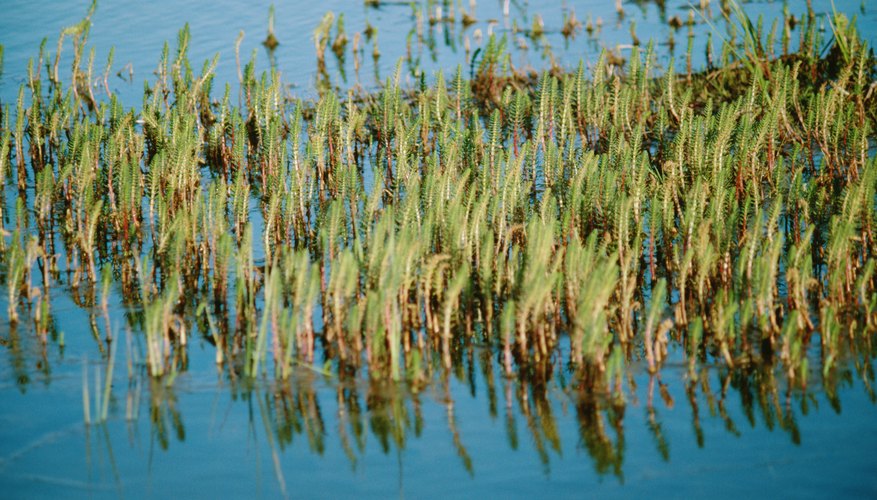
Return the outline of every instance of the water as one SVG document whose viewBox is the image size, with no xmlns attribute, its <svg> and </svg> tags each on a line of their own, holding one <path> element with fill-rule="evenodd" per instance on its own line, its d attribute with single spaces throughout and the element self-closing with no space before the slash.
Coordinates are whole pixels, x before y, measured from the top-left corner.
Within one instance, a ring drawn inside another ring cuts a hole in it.
<svg viewBox="0 0 877 500">
<path fill-rule="evenodd" d="M 411 56 L 419 61 L 419 69 L 429 78 L 439 69 L 450 75 L 458 65 L 467 70 L 475 51 L 486 44 L 489 31 L 508 35 L 513 64 L 520 68 L 546 68 L 549 60 L 541 46 L 548 44 L 559 66 L 574 70 L 580 60 L 593 64 L 604 47 L 624 56 L 629 54 L 632 41 L 629 25 L 635 23 L 637 36 L 644 44 L 652 38 L 657 45 L 658 67 L 665 66 L 672 56 L 680 69 L 685 67 L 688 27 L 673 30 L 666 21 L 675 16 L 686 22 L 691 5 L 700 2 L 668 1 L 662 11 L 655 2 L 641 0 L 624 2 L 625 17 L 620 20 L 611 1 L 593 0 L 510 1 L 509 17 L 503 16 L 502 1 L 483 0 L 475 6 L 475 23 L 463 30 L 459 13 L 455 24 L 438 23 L 431 27 L 425 2 L 420 2 L 424 40 L 434 40 L 434 51 L 413 39 Z M 270 67 L 268 52 L 261 43 L 266 37 L 270 1 L 248 2 L 246 8 L 231 0 L 182 2 L 121 0 L 99 4 L 94 16 L 89 42 L 95 49 L 95 76 L 102 76 L 110 49 L 115 46 L 115 59 L 109 81 L 112 92 L 120 94 L 129 106 L 140 105 L 144 81 L 152 79 L 165 41 L 175 50 L 178 31 L 188 22 L 191 30 L 190 57 L 195 72 L 200 72 L 202 63 L 219 55 L 214 92 L 220 96 L 225 83 L 238 83 L 234 47 L 240 31 L 245 34 L 239 50 L 242 66 L 255 51 L 259 71 Z M 413 9 L 404 2 L 386 2 L 379 8 L 367 8 L 360 1 L 334 0 L 310 3 L 276 1 L 275 32 L 280 42 L 272 57 L 294 96 L 313 96 L 318 77 L 313 32 L 326 10 L 343 15 L 349 41 L 343 64 L 328 50 L 326 64 L 331 83 L 342 90 L 358 84 L 370 89 L 392 76 L 401 57 L 405 57 L 408 35 L 418 29 Z M 13 102 L 19 85 L 26 80 L 28 59 L 37 58 L 40 41 L 47 37 L 47 49 L 54 52 L 60 30 L 77 22 L 86 14 L 90 1 L 80 0 L 60 3 L 53 0 L 37 0 L 9 6 L 0 20 L 0 31 L 5 49 L 4 77 L 0 84 L 1 102 Z M 862 0 L 813 0 L 813 6 L 829 36 L 831 28 L 823 16 L 832 12 L 832 6 L 851 17 L 855 15 L 860 34 L 873 46 L 877 40 L 877 8 Z M 717 0 L 710 2 L 711 23 L 706 23 L 700 13 L 695 16 L 692 62 L 695 69 L 705 66 L 706 33 L 714 32 L 716 48 L 726 34 Z M 804 1 L 758 1 L 745 3 L 747 15 L 754 21 L 760 16 L 765 16 L 765 31 L 769 31 L 772 20 L 782 16 L 784 5 L 799 18 L 806 12 Z M 375 65 L 372 55 L 373 44 L 362 38 L 362 65 L 357 77 L 350 52 L 355 32 L 364 32 L 367 22 L 376 28 L 380 57 Z M 584 26 L 590 18 L 596 27 L 599 18 L 604 24 L 590 36 L 583 28 L 570 40 L 561 35 L 564 14 L 572 10 Z M 512 28 L 530 29 L 537 14 L 544 20 L 545 36 L 537 42 Z M 403 76 L 410 82 L 417 82 L 406 62 Z M 676 43 L 672 52 L 666 43 L 672 31 Z M 69 40 L 62 54 L 70 56 L 72 51 Z M 518 40 L 527 43 L 528 50 L 520 50 Z M 470 2 L 458 2 L 468 11 Z M 344 68 L 346 82 L 341 76 L 339 68 Z M 468 38 L 471 52 L 464 50 Z M 129 82 L 129 70 L 133 71 L 133 81 Z M 793 34 L 793 46 L 797 41 L 797 32 Z M 69 63 L 61 67 L 69 72 Z"/>
<path fill-rule="evenodd" d="M 126 313 L 116 292 L 111 294 L 109 319 L 119 338 L 107 423 L 83 425 L 83 370 L 87 377 L 93 416 L 97 373 L 105 381 L 107 362 L 92 335 L 92 323 L 104 325 L 100 311 L 84 310 L 58 290 L 52 300 L 58 330 L 44 347 L 25 326 L 11 331 L 7 321 L 0 321 L 0 490 L 5 496 L 33 498 L 146 496 L 156 497 L 397 496 L 425 497 L 644 496 L 877 496 L 877 440 L 873 348 L 865 348 L 826 379 L 813 371 L 809 388 L 789 390 L 783 373 L 730 371 L 717 366 L 665 368 L 661 380 L 651 380 L 640 365 L 629 366 L 623 407 L 580 389 L 559 359 L 548 377 L 503 378 L 495 354 L 473 345 L 450 374 L 437 369 L 422 391 L 360 379 L 344 380 L 303 366 L 288 383 L 235 381 L 215 368 L 213 346 L 195 335 L 188 348 L 188 368 L 169 385 L 154 384 L 138 367 L 143 353 L 139 332 L 130 333 L 131 351 L 127 350 Z M 247 8 L 225 1 L 175 3 L 163 1 L 102 3 L 94 16 L 90 40 L 96 51 L 95 74 L 102 73 L 110 46 L 117 47 L 109 84 L 128 106 L 137 106 L 166 40 L 174 48 L 177 30 L 187 21 L 191 28 L 190 59 L 196 63 L 220 54 L 215 94 L 238 78 L 233 46 L 240 30 L 246 32 L 240 50 L 244 63 L 255 49 L 260 70 L 270 67 L 269 55 L 260 43 L 266 33 L 268 2 L 251 2 Z M 626 17 L 619 23 L 612 2 L 513 2 L 510 18 L 502 17 L 501 2 L 481 1 L 475 11 L 478 22 L 466 29 L 435 25 L 436 50 L 413 47 L 420 69 L 403 64 L 402 78 L 416 83 L 417 72 L 452 71 L 458 64 L 466 68 L 491 27 L 502 34 L 514 24 L 528 28 L 537 12 L 544 17 L 548 40 L 560 66 L 573 68 L 580 58 L 594 62 L 602 46 L 628 52 L 631 20 L 636 22 L 638 38 L 665 41 L 671 30 L 660 18 L 687 17 L 688 2 L 669 2 L 663 15 L 654 2 L 625 2 Z M 318 77 L 311 35 L 325 10 L 344 13 L 348 36 L 364 29 L 366 20 L 377 28 L 381 56 L 375 65 L 367 42 L 358 77 L 349 54 L 343 63 L 327 54 L 327 72 L 333 86 L 373 88 L 392 74 L 415 24 L 410 6 L 391 4 L 370 10 L 358 2 L 338 1 L 315 3 L 277 3 L 275 32 L 281 43 L 272 56 L 294 96 L 313 96 Z M 0 22 L 5 58 L 0 101 L 11 103 L 43 36 L 49 36 L 47 48 L 53 50 L 59 30 L 80 20 L 89 3 L 41 1 L 7 5 Z M 563 11 L 574 4 L 579 20 L 603 18 L 605 24 L 596 39 L 583 32 L 570 41 L 559 34 Z M 834 2 L 839 11 L 858 15 L 860 33 L 873 44 L 877 35 L 877 9 L 858 0 Z M 512 49 L 514 64 L 542 68 L 549 64 L 528 38 L 529 50 Z M 676 32 L 676 49 L 658 45 L 658 63 L 685 60 L 686 30 Z M 755 2 L 745 5 L 750 16 L 781 14 L 783 2 Z M 694 29 L 699 44 L 711 27 L 701 21 Z M 704 66 L 703 45 L 693 51 L 695 67 Z M 817 12 L 829 12 L 830 2 L 813 1 Z M 787 2 L 790 10 L 801 12 L 804 2 Z M 135 78 L 126 81 L 129 63 Z"/>
<path fill-rule="evenodd" d="M 736 497 L 742 494 L 803 496 L 831 494 L 871 496 L 877 487 L 871 450 L 877 442 L 873 388 L 867 389 L 854 370 L 831 397 L 821 387 L 787 396 L 780 377 L 760 387 L 753 377 L 740 379 L 716 369 L 704 369 L 689 401 L 684 370 L 666 370 L 663 381 L 674 400 L 671 406 L 661 399 L 657 387 L 650 407 L 648 376 L 638 376 L 623 413 L 553 381 L 544 387 L 483 376 L 476 365 L 472 386 L 465 376 L 437 377 L 434 385 L 420 395 L 360 383 L 351 385 L 303 372 L 286 386 L 236 387 L 202 369 L 179 376 L 172 388 L 127 388 L 124 382 L 116 384 L 109 423 L 88 427 L 82 424 L 78 363 L 53 360 L 59 369 L 49 386 L 36 381 L 24 391 L 11 382 L 2 387 L 0 484 L 19 497 L 96 496 L 274 497 L 280 494 L 311 497 L 466 496 L 483 493 L 493 497 L 555 495 L 578 498 L 586 491 L 638 497 L 658 492 L 671 497 L 711 496 Z M 129 422 L 124 419 L 126 392 L 139 400 L 140 410 Z"/>
</svg>

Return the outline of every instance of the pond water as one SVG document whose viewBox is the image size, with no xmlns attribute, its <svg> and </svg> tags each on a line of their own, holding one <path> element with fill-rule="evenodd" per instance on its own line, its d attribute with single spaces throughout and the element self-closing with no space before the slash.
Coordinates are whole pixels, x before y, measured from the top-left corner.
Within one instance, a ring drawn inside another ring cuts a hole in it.
<svg viewBox="0 0 877 500">
<path fill-rule="evenodd" d="M 684 498 L 695 496 L 739 497 L 743 495 L 807 497 L 834 494 L 857 497 L 873 496 L 877 488 L 873 450 L 877 442 L 872 359 L 860 359 L 841 370 L 835 385 L 787 393 L 780 375 L 768 373 L 731 373 L 705 366 L 695 382 L 683 368 L 665 370 L 660 381 L 636 374 L 624 408 L 595 400 L 558 375 L 544 384 L 501 378 L 488 354 L 475 350 L 455 373 L 436 377 L 432 386 L 419 395 L 399 388 L 344 381 L 305 371 L 283 385 L 239 386 L 192 364 L 193 369 L 179 376 L 172 387 L 149 386 L 149 380 L 114 384 L 108 423 L 90 426 L 82 425 L 81 360 L 51 352 L 52 373 L 48 376 L 29 366 L 12 370 L 15 359 L 4 359 L 0 437 L 0 483 L 6 493 L 25 498 L 146 496 L 225 497 L 275 497 L 279 495 L 334 498 L 342 496 L 468 497 L 475 494 L 500 497 L 619 495 L 638 497 L 655 494 Z M 26 384 L 19 369 L 33 374 Z M 78 333 L 72 324 L 68 336 Z"/>
<path fill-rule="evenodd" d="M 398 62 L 410 52 L 414 63 L 403 62 L 403 76 L 411 81 L 418 70 L 430 77 L 439 69 L 450 75 L 459 64 L 467 70 L 475 51 L 484 46 L 490 32 L 508 35 L 513 65 L 543 69 L 552 57 L 562 68 L 575 69 L 580 60 L 593 65 L 602 49 L 609 49 L 624 57 L 632 46 L 631 26 L 644 45 L 651 38 L 656 45 L 658 67 L 666 66 L 672 56 L 680 69 L 685 67 L 689 27 L 673 28 L 667 24 L 674 16 L 686 24 L 692 1 L 623 1 L 624 17 L 617 14 L 614 2 L 601 0 L 567 1 L 483 0 L 474 4 L 474 23 L 463 29 L 458 12 L 455 23 L 429 23 L 438 2 L 382 1 L 377 9 L 352 0 L 333 0 L 311 3 L 275 2 L 275 34 L 280 43 L 270 58 L 264 46 L 271 2 L 260 0 L 242 5 L 230 0 L 175 2 L 160 0 L 145 3 L 128 0 L 100 3 L 93 17 L 89 42 L 95 49 L 95 74 L 102 74 L 110 48 L 116 48 L 110 86 L 130 106 L 140 105 L 144 81 L 151 80 L 165 42 L 174 50 L 178 31 L 188 22 L 191 29 L 190 59 L 198 72 L 201 63 L 219 55 L 214 88 L 219 94 L 225 83 L 238 83 L 235 44 L 239 34 L 244 33 L 239 52 L 242 65 L 255 53 L 259 70 L 268 69 L 272 60 L 295 96 L 313 96 L 318 76 L 313 33 L 324 13 L 342 14 L 349 43 L 343 61 L 328 53 L 326 67 L 331 84 L 342 90 L 358 84 L 370 89 L 393 75 Z M 4 77 L 0 82 L 0 97 L 6 103 L 14 99 L 19 85 L 26 80 L 28 59 L 37 58 L 39 43 L 47 37 L 47 49 L 54 49 L 59 31 L 80 21 L 91 2 L 84 0 L 59 3 L 53 0 L 35 0 L 8 7 L 0 21 L 5 50 Z M 877 38 L 877 8 L 864 0 L 813 0 L 812 5 L 827 33 L 831 30 L 826 16 L 835 10 L 857 17 L 858 32 L 873 46 Z M 718 0 L 707 1 L 709 23 L 702 13 L 694 14 L 692 64 L 695 69 L 705 66 L 707 33 L 714 32 L 716 46 L 725 33 Z M 754 22 L 763 15 L 765 32 L 785 9 L 799 17 L 806 12 L 805 1 L 761 1 L 745 2 L 746 13 Z M 361 36 L 361 67 L 357 73 L 351 53 L 355 33 L 364 33 L 368 25 L 375 27 L 380 59 L 372 58 L 374 43 Z M 582 25 L 575 37 L 567 38 L 561 33 L 565 16 L 572 11 Z M 545 35 L 536 41 L 526 35 L 537 17 L 542 19 Z M 469 0 L 451 2 L 473 13 Z M 592 36 L 585 31 L 589 20 L 594 28 Z M 503 14 L 503 3 L 508 3 L 508 17 Z M 425 42 L 417 43 L 418 28 Z M 667 45 L 672 33 L 675 45 Z M 70 57 L 71 48 L 61 54 Z"/>
<path fill-rule="evenodd" d="M 106 497 L 392 497 L 577 497 L 603 495 L 693 497 L 785 496 L 877 496 L 877 396 L 874 389 L 874 347 L 853 354 L 827 379 L 814 367 L 807 389 L 791 389 L 780 370 L 754 368 L 731 371 L 719 365 L 666 367 L 656 379 L 638 364 L 628 366 L 623 402 L 602 400 L 577 385 L 558 354 L 551 372 L 504 378 L 496 352 L 472 345 L 449 373 L 438 369 L 423 389 L 340 376 L 317 366 L 303 366 L 288 382 L 235 380 L 215 366 L 213 345 L 194 337 L 188 349 L 188 368 L 172 381 L 154 382 L 143 371 L 140 332 L 126 332 L 126 311 L 116 293 L 110 294 L 108 320 L 117 337 L 113 365 L 93 334 L 105 320 L 99 311 L 81 308 L 62 292 L 51 300 L 58 333 L 44 348 L 27 328 L 11 329 L 5 316 L 0 323 L 0 492 L 7 498 Z M 270 2 L 195 1 L 187 2 L 119 0 L 98 5 L 89 40 L 96 52 L 95 67 L 103 69 L 110 47 L 116 47 L 110 87 L 129 106 L 137 106 L 166 40 L 173 48 L 178 30 L 185 22 L 191 27 L 190 60 L 199 62 L 220 54 L 216 88 L 237 82 L 234 44 L 243 31 L 240 53 L 245 62 L 255 50 L 259 68 L 277 67 L 294 96 L 313 96 L 320 77 L 316 69 L 312 32 L 327 9 L 343 15 L 349 37 L 373 24 L 382 56 L 372 59 L 373 42 L 365 42 L 359 72 L 349 52 L 344 60 L 328 56 L 326 72 L 331 85 L 344 89 L 358 84 L 370 89 L 392 75 L 418 25 L 417 11 L 405 2 L 385 2 L 373 9 L 358 1 L 276 2 L 275 33 L 281 44 L 270 55 L 263 46 Z M 481 1 L 474 8 L 475 23 L 464 29 L 459 23 L 429 25 L 426 1 L 417 4 L 435 48 L 412 42 L 413 63 L 401 62 L 406 81 L 468 65 L 491 31 L 511 34 L 514 64 L 545 68 L 553 56 L 562 68 L 596 60 L 601 48 L 629 51 L 632 21 L 641 40 L 656 39 L 658 63 L 685 61 L 687 27 L 675 32 L 676 48 L 664 44 L 671 32 L 667 18 L 688 19 L 689 2 L 624 1 L 625 16 L 620 20 L 612 1 L 509 1 L 509 16 L 503 14 L 503 1 Z M 0 41 L 5 47 L 0 103 L 12 103 L 44 36 L 53 50 L 59 30 L 80 20 L 89 3 L 36 0 L 6 5 L 0 23 Z M 835 0 L 836 9 L 858 18 L 859 32 L 873 45 L 877 39 L 877 7 L 862 0 Z M 772 20 L 786 9 L 803 12 L 805 1 L 745 3 L 747 14 Z M 582 31 L 572 40 L 560 34 L 564 14 L 572 8 L 582 23 L 604 21 L 593 37 Z M 520 36 L 529 48 L 519 48 L 513 26 L 530 27 L 536 14 L 543 16 L 546 34 L 541 42 Z M 112 376 L 106 423 L 84 425 L 84 406 L 96 415 L 108 375 Z M 716 28 L 697 18 L 693 66 L 704 66 L 705 34 Z M 816 12 L 831 12 L 831 2 L 813 1 Z M 537 44 L 550 44 L 552 56 Z"/>
</svg>

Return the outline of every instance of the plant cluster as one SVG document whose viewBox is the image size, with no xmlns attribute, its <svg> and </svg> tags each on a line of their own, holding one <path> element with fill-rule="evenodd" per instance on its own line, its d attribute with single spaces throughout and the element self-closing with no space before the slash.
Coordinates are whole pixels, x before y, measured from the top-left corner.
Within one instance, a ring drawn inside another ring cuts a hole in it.
<svg viewBox="0 0 877 500">
<path fill-rule="evenodd" d="M 658 372 L 676 345 L 696 376 L 698 363 L 716 361 L 731 367 L 778 363 L 790 379 L 805 385 L 814 358 L 827 374 L 851 346 L 870 342 L 877 325 L 875 218 L 875 63 L 851 22 L 836 14 L 828 51 L 814 21 L 800 21 L 800 49 L 772 59 L 749 22 L 744 42 L 724 39 L 720 69 L 677 77 L 673 64 L 656 69 L 651 44 L 621 65 L 606 54 L 589 70 L 520 75 L 511 69 L 503 40 L 492 35 L 469 79 L 462 68 L 413 89 L 402 89 L 398 74 L 373 93 L 324 94 L 316 103 L 291 99 L 276 72 L 257 74 L 254 59 L 241 70 L 238 97 L 228 85 L 218 100 L 212 91 L 216 58 L 197 72 L 188 60 L 189 30 L 181 30 L 174 53 L 166 45 L 153 81 L 145 86 L 142 108 L 126 110 L 106 86 L 107 100 L 94 97 L 94 50 L 87 54 L 88 19 L 62 33 L 54 58 L 42 47 L 13 106 L 2 106 L 0 138 L 3 237 L 0 258 L 10 324 L 31 321 L 43 343 L 55 328 L 50 299 L 59 287 L 87 310 L 107 313 L 107 290 L 117 290 L 131 330 L 142 334 L 145 367 L 153 378 L 185 369 L 190 338 L 197 334 L 216 346 L 216 359 L 232 376 L 288 378 L 296 364 L 323 363 L 338 373 L 367 373 L 371 379 L 405 381 L 416 388 L 458 363 L 467 345 L 487 345 L 507 374 L 548 375 L 560 356 L 588 389 L 609 394 L 620 387 L 624 364 L 643 360 L 650 372 Z M 60 77 L 59 53 L 66 39 L 72 40 L 74 56 L 69 79 Z M 319 53 L 329 45 L 330 17 L 314 34 Z M 113 340 L 107 318 L 104 337 Z"/>
</svg>

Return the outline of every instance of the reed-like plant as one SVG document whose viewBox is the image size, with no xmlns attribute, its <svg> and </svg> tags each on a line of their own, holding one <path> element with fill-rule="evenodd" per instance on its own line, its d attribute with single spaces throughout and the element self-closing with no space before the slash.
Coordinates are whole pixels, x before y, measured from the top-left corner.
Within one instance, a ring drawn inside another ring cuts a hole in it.
<svg viewBox="0 0 877 500">
<path fill-rule="evenodd" d="M 88 50 L 89 17 L 62 32 L 53 65 L 33 64 L 13 106 L 4 106 L 0 134 L 0 181 L 17 188 L 15 214 L 6 213 L 6 189 L 0 196 L 4 233 L 0 250 L 11 324 L 20 320 L 20 305 L 37 300 L 38 330 L 46 336 L 51 286 L 67 287 L 84 307 L 94 307 L 97 274 L 112 272 L 125 307 L 137 312 L 132 325 L 144 332 L 147 372 L 157 378 L 182 370 L 192 321 L 216 344 L 218 362 L 236 376 L 290 378 L 295 367 L 326 363 L 342 373 L 364 371 L 375 381 L 424 383 L 434 371 L 451 372 L 473 344 L 498 352 L 505 373 L 546 373 L 569 338 L 569 360 L 581 380 L 622 402 L 624 370 L 643 356 L 650 372 L 659 373 L 670 343 L 681 340 L 693 376 L 700 361 L 715 359 L 730 367 L 778 358 L 794 383 L 804 383 L 818 334 L 826 374 L 844 353 L 844 338 L 870 338 L 877 323 L 874 226 L 877 163 L 874 159 L 874 60 L 852 23 L 834 14 L 830 49 L 822 52 L 816 20 L 802 18 L 800 46 L 791 43 L 787 15 L 781 37 L 728 1 L 729 36 L 712 35 L 721 56 L 702 73 L 691 67 L 691 36 L 685 74 L 656 66 L 655 44 L 633 48 L 626 61 L 607 51 L 589 70 L 583 62 L 572 74 L 557 68 L 534 75 L 513 68 L 506 37 L 492 35 L 465 67 L 408 89 L 403 83 L 403 64 L 372 93 L 353 88 L 343 95 L 326 85 L 312 102 L 291 98 L 276 70 L 258 74 L 255 54 L 239 71 L 239 99 L 235 104 L 230 86 L 217 101 L 212 88 L 217 59 L 206 61 L 198 75 L 189 60 L 190 29 L 180 30 L 175 50 L 166 45 L 139 109 L 126 111 L 115 95 L 94 97 L 94 57 Z M 341 16 L 328 14 L 313 33 L 319 67 L 329 47 L 343 55 L 348 40 Z M 73 41 L 73 66 L 68 80 L 56 67 L 66 39 Z M 431 21 L 447 23 L 454 14 L 452 6 L 438 12 L 429 4 Z M 44 279 L 39 298 L 31 281 L 35 265 Z M 537 38 L 543 26 L 536 20 L 530 34 Z M 53 59 L 43 46 L 39 61 Z"/>
</svg>

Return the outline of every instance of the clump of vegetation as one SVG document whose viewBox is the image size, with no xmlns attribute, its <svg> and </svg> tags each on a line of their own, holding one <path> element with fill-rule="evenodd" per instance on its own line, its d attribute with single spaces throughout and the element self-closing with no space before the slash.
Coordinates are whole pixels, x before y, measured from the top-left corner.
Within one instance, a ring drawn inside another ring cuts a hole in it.
<svg viewBox="0 0 877 500">
<path fill-rule="evenodd" d="M 214 59 L 195 72 L 187 56 L 189 29 L 180 30 L 175 53 L 166 47 L 139 110 L 125 110 L 114 95 L 98 100 L 91 93 L 93 53 L 85 65 L 88 21 L 64 31 L 58 45 L 72 38 L 74 55 L 69 79 L 52 66 L 34 65 L 0 131 L 0 181 L 14 186 L 15 208 L 0 253 L 10 323 L 20 323 L 38 295 L 37 331 L 47 331 L 51 288 L 61 286 L 84 308 L 95 308 L 97 277 L 106 272 L 118 286 L 130 328 L 144 336 L 146 370 L 157 379 L 186 368 L 189 339 L 196 333 L 216 347 L 216 361 L 233 376 L 288 378 L 297 364 L 420 387 L 437 371 L 453 369 L 471 345 L 487 345 L 507 373 L 548 374 L 562 355 L 585 390 L 621 398 L 621 365 L 641 361 L 658 374 L 671 344 L 681 345 L 696 375 L 699 362 L 716 361 L 731 369 L 777 363 L 794 384 L 806 385 L 814 359 L 826 375 L 855 343 L 869 342 L 877 326 L 875 211 L 875 61 L 849 21 L 836 14 L 828 53 L 816 22 L 801 17 L 799 48 L 774 55 L 760 30 L 738 12 L 743 37 L 722 40 L 720 66 L 703 73 L 675 74 L 674 65 L 656 69 L 652 45 L 634 48 L 626 63 L 606 54 L 590 69 L 524 74 L 512 67 L 502 38 L 492 35 L 467 77 L 463 68 L 414 89 L 404 89 L 398 74 L 373 93 L 325 93 L 314 103 L 290 99 L 276 71 L 256 75 L 254 59 L 243 67 L 239 103 L 227 87 L 219 100 L 213 92 Z M 347 42 L 340 16 L 331 42 L 332 13 L 313 32 L 319 65 L 328 46 L 342 51 Z M 36 263 L 43 289 L 34 288 Z M 39 62 L 52 60 L 41 48 Z"/>
</svg>

